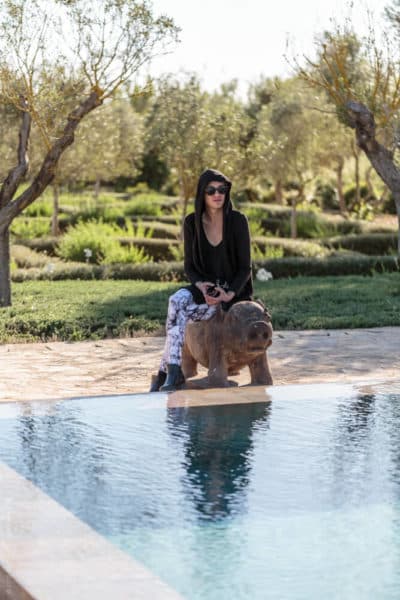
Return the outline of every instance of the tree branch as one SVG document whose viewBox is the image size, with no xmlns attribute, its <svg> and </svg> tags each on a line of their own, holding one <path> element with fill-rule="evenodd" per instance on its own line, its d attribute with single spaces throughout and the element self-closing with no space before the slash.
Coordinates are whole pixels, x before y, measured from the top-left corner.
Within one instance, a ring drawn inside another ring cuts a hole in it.
<svg viewBox="0 0 400 600">
<path fill-rule="evenodd" d="M 350 101 L 346 103 L 346 108 L 350 126 L 355 129 L 357 142 L 358 146 L 363 150 L 380 177 L 394 193 L 400 193 L 400 171 L 396 166 L 393 159 L 393 153 L 386 148 L 375 139 L 376 132 L 374 116 L 370 110 L 364 104 L 354 101 Z"/>
<path fill-rule="evenodd" d="M 22 116 L 19 134 L 19 143 L 17 153 L 17 165 L 10 170 L 0 189 L 0 209 L 10 202 L 17 190 L 18 186 L 27 172 L 29 166 L 28 153 L 28 146 L 31 127 L 31 114 L 26 110 L 22 110 Z M 25 99 L 21 99 L 23 106 L 27 104 Z"/>
<path fill-rule="evenodd" d="M 39 171 L 32 183 L 19 197 L 0 210 L 0 223 L 4 226 L 8 226 L 15 217 L 19 214 L 37 198 L 38 198 L 55 177 L 58 162 L 63 152 L 73 143 L 76 130 L 80 122 L 85 116 L 102 103 L 102 91 L 96 89 L 74 110 L 70 113 L 67 119 L 67 123 L 61 136 L 54 143 L 46 155 Z"/>
</svg>

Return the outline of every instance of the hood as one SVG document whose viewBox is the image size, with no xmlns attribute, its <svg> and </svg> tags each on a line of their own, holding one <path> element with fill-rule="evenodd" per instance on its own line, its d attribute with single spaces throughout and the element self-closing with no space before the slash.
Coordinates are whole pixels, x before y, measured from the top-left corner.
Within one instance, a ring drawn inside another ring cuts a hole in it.
<svg viewBox="0 0 400 600">
<path fill-rule="evenodd" d="M 204 210 L 205 201 L 204 199 L 206 186 L 212 181 L 216 181 L 227 184 L 228 188 L 228 191 L 225 198 L 224 209 L 225 217 L 232 209 L 232 203 L 230 199 L 230 192 L 232 184 L 228 178 L 219 171 L 212 169 L 206 169 L 200 176 L 198 183 L 195 201 L 195 218 L 196 228 L 199 233 L 199 229 L 201 220 L 201 216 Z"/>
</svg>

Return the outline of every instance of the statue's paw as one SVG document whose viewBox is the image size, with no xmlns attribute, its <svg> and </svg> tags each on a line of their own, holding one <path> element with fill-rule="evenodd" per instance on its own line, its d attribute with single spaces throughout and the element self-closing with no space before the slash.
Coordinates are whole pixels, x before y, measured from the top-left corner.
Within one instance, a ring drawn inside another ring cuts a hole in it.
<svg viewBox="0 0 400 600">
<path fill-rule="evenodd" d="M 247 385 L 254 386 L 271 385 L 271 386 L 273 385 L 273 381 L 272 378 L 269 378 L 265 379 L 257 380 L 253 380 Z"/>
<path fill-rule="evenodd" d="M 223 388 L 234 387 L 238 385 L 235 381 L 231 381 L 226 379 L 225 380 L 221 380 L 209 379 L 209 387 L 216 388 Z"/>
</svg>

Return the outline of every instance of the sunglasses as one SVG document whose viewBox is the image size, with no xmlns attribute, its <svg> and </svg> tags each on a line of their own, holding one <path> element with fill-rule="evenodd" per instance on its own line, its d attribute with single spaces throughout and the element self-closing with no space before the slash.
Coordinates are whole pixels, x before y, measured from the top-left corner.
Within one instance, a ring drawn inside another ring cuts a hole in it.
<svg viewBox="0 0 400 600">
<path fill-rule="evenodd" d="M 224 185 L 222 185 L 218 187 L 210 186 L 208 186 L 205 191 L 205 193 L 209 196 L 211 196 L 215 194 L 215 193 L 222 194 L 226 194 L 228 191 L 228 186 Z"/>
</svg>

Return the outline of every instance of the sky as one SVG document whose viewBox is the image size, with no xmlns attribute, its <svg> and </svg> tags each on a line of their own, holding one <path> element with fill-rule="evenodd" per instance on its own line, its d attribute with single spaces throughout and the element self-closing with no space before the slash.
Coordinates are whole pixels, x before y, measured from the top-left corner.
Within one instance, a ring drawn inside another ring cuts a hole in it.
<svg viewBox="0 0 400 600">
<path fill-rule="evenodd" d="M 155 58 L 149 72 L 155 76 L 167 73 L 196 72 L 200 78 L 204 88 L 210 91 L 218 89 L 220 84 L 238 78 L 240 93 L 245 93 L 249 84 L 257 81 L 263 76 L 290 76 L 291 71 L 286 58 L 288 39 L 292 53 L 300 56 L 305 53 L 309 56 L 313 53 L 315 35 L 332 27 L 332 17 L 342 23 L 350 13 L 357 32 L 368 32 L 368 10 L 376 22 L 382 13 L 383 8 L 390 0 L 318 0 L 152 0 L 155 14 L 164 13 L 171 17 L 182 30 L 180 35 L 181 43 L 177 45 L 171 54 Z"/>
</svg>

